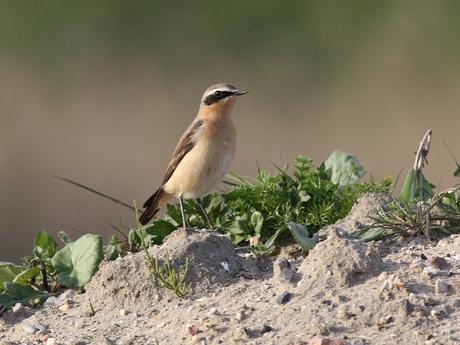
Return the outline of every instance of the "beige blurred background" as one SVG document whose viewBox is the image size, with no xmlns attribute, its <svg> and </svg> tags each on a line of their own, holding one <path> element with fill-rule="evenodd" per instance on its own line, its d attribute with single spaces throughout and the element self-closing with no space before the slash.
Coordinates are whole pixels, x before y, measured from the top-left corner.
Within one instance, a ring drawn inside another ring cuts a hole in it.
<svg viewBox="0 0 460 345">
<path fill-rule="evenodd" d="M 53 174 L 72 179 L 128 203 L 143 203 L 158 186 L 179 137 L 195 116 L 204 90 L 213 83 L 226 82 L 251 92 L 237 101 L 234 112 L 239 138 L 237 155 L 231 170 L 243 175 L 256 176 L 258 163 L 262 169 L 275 170 L 269 161 L 284 165 L 300 154 L 312 157 L 317 166 L 336 149 L 356 154 L 368 172 L 363 180 L 373 176 L 380 180 L 389 172 L 395 179 L 402 168 L 398 189 L 412 163 L 420 140 L 428 129 L 433 129 L 433 140 L 425 173 L 430 181 L 445 189 L 460 181 L 452 176 L 455 164 L 443 142 L 460 158 L 459 114 L 460 108 L 460 3 L 456 1 L 244 1 L 220 2 L 90 1 L 67 2 L 53 1 L 8 1 L 0 3 L 0 217 L 1 223 L 0 260 L 19 262 L 21 257 L 32 253 L 32 241 L 40 228 L 55 235 L 63 230 L 76 239 L 82 233 L 101 234 L 107 241 L 114 232 L 110 225 L 128 225 L 134 221 L 132 212 L 100 197 L 54 178 Z"/>
</svg>

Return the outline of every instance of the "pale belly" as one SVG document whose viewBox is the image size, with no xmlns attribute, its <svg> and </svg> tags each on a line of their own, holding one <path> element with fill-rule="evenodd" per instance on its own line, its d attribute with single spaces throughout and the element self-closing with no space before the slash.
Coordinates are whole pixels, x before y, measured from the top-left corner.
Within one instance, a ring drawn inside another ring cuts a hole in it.
<svg viewBox="0 0 460 345">
<path fill-rule="evenodd" d="M 179 164 L 169 180 L 163 187 L 164 191 L 177 197 L 182 196 L 187 199 L 194 198 L 201 198 L 213 192 L 226 175 L 233 161 L 235 154 L 235 146 L 226 141 L 212 147 L 197 144 L 182 160 Z"/>
</svg>

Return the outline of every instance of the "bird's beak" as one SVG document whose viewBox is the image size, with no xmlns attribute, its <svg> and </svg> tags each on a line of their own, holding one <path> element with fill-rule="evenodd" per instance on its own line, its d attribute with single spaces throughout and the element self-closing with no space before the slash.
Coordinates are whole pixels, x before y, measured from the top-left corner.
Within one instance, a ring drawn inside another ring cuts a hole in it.
<svg viewBox="0 0 460 345">
<path fill-rule="evenodd" d="M 234 94 L 234 96 L 240 96 L 248 93 L 250 91 L 244 90 L 237 90 Z"/>
</svg>

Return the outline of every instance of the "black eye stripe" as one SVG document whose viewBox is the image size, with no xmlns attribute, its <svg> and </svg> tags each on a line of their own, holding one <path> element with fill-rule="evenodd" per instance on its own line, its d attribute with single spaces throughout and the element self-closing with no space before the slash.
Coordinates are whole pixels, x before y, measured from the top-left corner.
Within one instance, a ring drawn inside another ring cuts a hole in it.
<svg viewBox="0 0 460 345">
<path fill-rule="evenodd" d="M 210 105 L 228 97 L 234 94 L 234 92 L 228 91 L 224 91 L 216 90 L 216 91 L 212 93 L 205 98 L 204 102 L 206 105 Z"/>
</svg>

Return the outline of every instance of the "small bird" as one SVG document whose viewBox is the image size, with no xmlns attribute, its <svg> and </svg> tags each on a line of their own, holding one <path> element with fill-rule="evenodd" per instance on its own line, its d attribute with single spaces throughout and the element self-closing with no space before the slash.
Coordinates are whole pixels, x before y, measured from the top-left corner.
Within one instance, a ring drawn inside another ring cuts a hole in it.
<svg viewBox="0 0 460 345">
<path fill-rule="evenodd" d="M 202 203 L 202 198 L 214 191 L 227 173 L 234 159 L 236 148 L 236 129 L 232 117 L 232 110 L 237 97 L 249 92 L 244 90 L 238 90 L 230 84 L 222 83 L 209 87 L 203 95 L 198 113 L 195 119 L 183 134 L 176 147 L 165 174 L 162 184 L 158 189 L 143 205 L 145 209 L 139 220 L 142 226 L 147 224 L 164 204 L 174 197 L 179 199 L 184 229 L 186 229 L 186 224 L 184 206 L 184 199 L 196 199 L 211 228 L 215 229 Z"/>
</svg>

